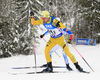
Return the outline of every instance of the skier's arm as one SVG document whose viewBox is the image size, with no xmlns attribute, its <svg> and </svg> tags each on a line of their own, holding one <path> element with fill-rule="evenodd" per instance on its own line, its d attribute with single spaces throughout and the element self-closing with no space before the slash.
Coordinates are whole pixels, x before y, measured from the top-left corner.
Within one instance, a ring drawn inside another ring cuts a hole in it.
<svg viewBox="0 0 100 80">
<path fill-rule="evenodd" d="M 64 31 L 70 35 L 70 40 L 73 40 L 73 33 L 69 30 L 66 28 L 64 28 L 63 31 Z"/>
<path fill-rule="evenodd" d="M 34 17 L 31 17 L 31 23 L 32 25 L 36 25 L 43 24 L 43 20 L 42 19 L 36 20 L 35 21 Z"/>
<path fill-rule="evenodd" d="M 36 20 L 34 18 L 34 12 L 31 11 L 30 13 L 31 19 L 31 23 L 32 25 L 36 25 L 43 24 L 43 20 L 42 19 Z"/>
<path fill-rule="evenodd" d="M 65 25 L 63 23 L 56 19 L 54 19 L 53 22 L 53 26 L 61 28 L 65 28 Z"/>
<path fill-rule="evenodd" d="M 47 31 L 43 34 L 45 36 L 46 35 L 50 33 Z"/>
<path fill-rule="evenodd" d="M 40 35 L 40 38 L 42 38 L 50 32 L 46 31 L 44 34 Z"/>
</svg>

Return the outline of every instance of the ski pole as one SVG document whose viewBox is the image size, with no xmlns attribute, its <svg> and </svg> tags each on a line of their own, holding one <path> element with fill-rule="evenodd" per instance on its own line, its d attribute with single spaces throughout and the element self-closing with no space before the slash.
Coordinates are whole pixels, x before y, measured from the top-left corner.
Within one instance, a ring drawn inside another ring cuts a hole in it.
<svg viewBox="0 0 100 80">
<path fill-rule="evenodd" d="M 94 71 L 88 63 L 80 53 L 75 47 L 76 46 L 72 45 L 77 52 L 85 62 L 90 68 L 93 72 L 94 72 Z M 66 39 L 68 40 L 67 36 Z"/>
<path fill-rule="evenodd" d="M 74 48 L 78 53 L 85 62 L 90 68 L 93 72 L 95 71 L 91 68 L 91 67 L 83 57 L 75 47 L 76 46 L 72 45 Z M 59 27 L 58 29 L 64 34 Z M 66 39 L 68 40 L 67 36 Z"/>
<path fill-rule="evenodd" d="M 78 53 L 85 62 L 90 68 L 93 72 L 94 72 L 94 71 L 88 63 L 79 52 L 75 47 L 75 46 L 72 45 L 74 48 Z"/>
<path fill-rule="evenodd" d="M 60 58 L 61 56 L 60 57 L 56 51 L 54 51 Z M 43 39 L 47 44 L 47 42 L 43 37 Z"/>
<path fill-rule="evenodd" d="M 33 38 L 34 50 L 34 54 L 35 66 L 35 74 L 37 71 L 37 67 L 36 69 L 37 66 L 36 61 L 36 57 L 35 46 L 35 38 L 34 29 L 34 25 L 33 27 Z M 33 21 L 33 16 L 32 19 Z"/>
</svg>

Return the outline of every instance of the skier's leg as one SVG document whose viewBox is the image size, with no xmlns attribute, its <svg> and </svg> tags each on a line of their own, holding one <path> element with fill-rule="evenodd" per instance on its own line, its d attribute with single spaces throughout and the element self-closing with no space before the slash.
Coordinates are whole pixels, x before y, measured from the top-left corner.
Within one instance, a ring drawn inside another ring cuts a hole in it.
<svg viewBox="0 0 100 80">
<path fill-rule="evenodd" d="M 59 48 L 61 47 L 57 44 L 51 49 L 50 54 L 51 58 L 52 56 L 53 51 L 54 52 Z"/>
<path fill-rule="evenodd" d="M 79 66 L 77 61 L 76 60 L 76 59 L 73 54 L 69 51 L 69 49 L 64 41 L 64 37 L 63 36 L 59 39 L 61 40 L 58 42 L 61 47 L 62 47 L 64 51 L 70 59 L 74 64 L 76 68 L 80 71 L 84 70 Z M 61 43 L 61 41 L 62 41 L 62 42 Z"/>
<path fill-rule="evenodd" d="M 69 65 L 69 63 L 68 58 L 66 54 L 62 49 L 62 53 L 65 61 L 66 67 L 70 72 L 72 69 Z"/>
<path fill-rule="evenodd" d="M 51 50 L 56 44 L 53 40 L 53 38 L 49 38 L 51 39 L 47 42 L 45 49 L 45 55 L 47 62 L 47 63 L 51 62 L 50 52 Z"/>
<path fill-rule="evenodd" d="M 74 64 L 75 63 L 77 62 L 74 56 L 69 50 L 69 49 L 66 44 L 64 40 L 64 37 L 62 37 L 64 36 L 60 37 L 57 43 L 59 44 L 57 45 L 60 45 L 66 54 Z"/>
<path fill-rule="evenodd" d="M 51 58 L 52 58 L 52 54 L 60 47 L 58 44 L 56 45 L 51 49 L 50 53 L 49 53 Z M 44 64 L 41 66 L 47 67 L 47 63 L 45 64 Z"/>
<path fill-rule="evenodd" d="M 49 38 L 51 39 L 47 42 L 45 49 L 45 55 L 47 62 L 47 68 L 42 71 L 45 72 L 52 72 L 53 71 L 51 58 L 49 52 L 50 54 L 51 49 L 57 44 L 53 41 L 53 38 Z"/>
<path fill-rule="evenodd" d="M 62 50 L 63 57 L 66 64 L 69 64 L 68 58 L 65 52 Z"/>
</svg>

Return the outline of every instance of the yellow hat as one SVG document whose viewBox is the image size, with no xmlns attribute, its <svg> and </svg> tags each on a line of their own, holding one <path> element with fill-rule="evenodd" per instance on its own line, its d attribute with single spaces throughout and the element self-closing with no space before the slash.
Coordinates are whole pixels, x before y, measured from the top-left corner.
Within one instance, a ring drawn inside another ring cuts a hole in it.
<svg viewBox="0 0 100 80">
<path fill-rule="evenodd" d="M 47 11 L 42 11 L 41 16 L 41 17 L 48 18 L 50 17 L 50 13 Z"/>
</svg>

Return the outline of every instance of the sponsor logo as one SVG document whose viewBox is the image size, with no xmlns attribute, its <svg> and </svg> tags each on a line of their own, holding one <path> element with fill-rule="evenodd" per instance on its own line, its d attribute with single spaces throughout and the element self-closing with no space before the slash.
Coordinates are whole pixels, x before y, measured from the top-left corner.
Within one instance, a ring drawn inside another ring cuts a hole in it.
<svg viewBox="0 0 100 80">
<path fill-rule="evenodd" d="M 52 28 L 52 25 L 44 25 L 47 27 Z"/>
</svg>

